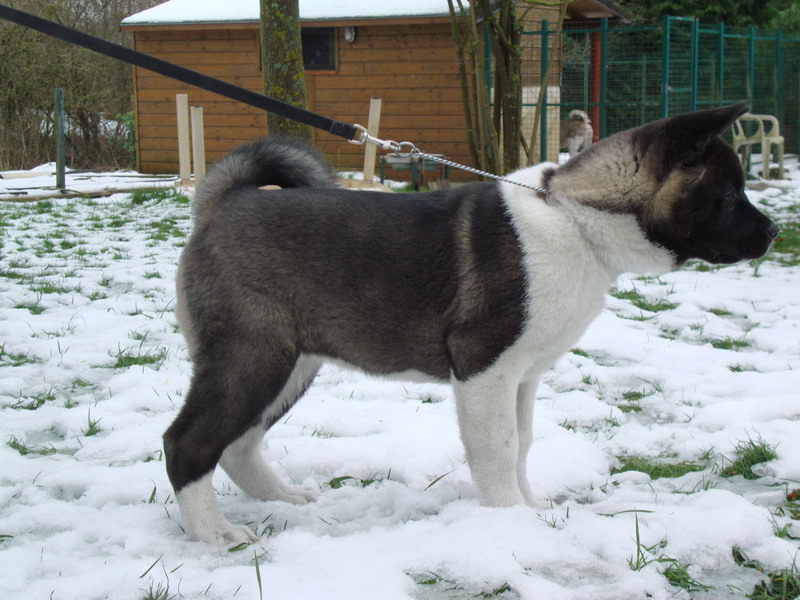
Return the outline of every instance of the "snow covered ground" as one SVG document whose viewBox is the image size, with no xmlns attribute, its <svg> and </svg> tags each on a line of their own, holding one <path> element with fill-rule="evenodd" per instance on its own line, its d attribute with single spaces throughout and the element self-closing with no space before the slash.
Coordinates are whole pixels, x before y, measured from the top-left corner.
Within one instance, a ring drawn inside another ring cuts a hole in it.
<svg viewBox="0 0 800 600">
<path fill-rule="evenodd" d="M 744 598 L 771 574 L 792 570 L 798 551 L 800 504 L 791 493 L 800 487 L 800 275 L 797 238 L 800 207 L 800 172 L 794 160 L 784 181 L 749 195 L 787 228 L 782 249 L 761 262 L 712 269 L 696 264 L 660 278 L 622 278 L 598 321 L 544 379 L 537 408 L 529 475 L 540 497 L 554 500 L 552 510 L 484 508 L 479 504 L 458 436 L 451 393 L 447 386 L 388 382 L 332 367 L 323 369 L 306 397 L 269 433 L 266 455 L 288 479 L 320 489 L 320 501 L 306 506 L 256 501 L 241 494 L 220 471 L 214 476 L 221 506 L 232 522 L 249 524 L 262 538 L 247 548 L 218 548 L 190 541 L 184 533 L 162 461 L 161 434 L 174 417 L 187 388 L 191 366 L 173 315 L 175 265 L 192 223 L 188 200 L 171 192 L 0 204 L 0 597 L 65 600 L 171 598 L 312 599 L 491 598 L 625 600 L 681 598 Z M 775 457 L 731 475 L 736 448 L 774 449 Z M 114 189 L 129 181 L 111 176 L 93 182 Z M 53 184 L 29 179 L 27 191 Z M 21 180 L 2 180 L 0 198 L 8 187 Z"/>
</svg>

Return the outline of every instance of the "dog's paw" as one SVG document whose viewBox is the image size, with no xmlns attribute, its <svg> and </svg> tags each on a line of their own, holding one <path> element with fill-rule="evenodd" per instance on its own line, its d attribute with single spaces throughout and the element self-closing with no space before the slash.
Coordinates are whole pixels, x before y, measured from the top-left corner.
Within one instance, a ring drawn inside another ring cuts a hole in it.
<svg viewBox="0 0 800 600">
<path fill-rule="evenodd" d="M 315 490 L 311 488 L 299 485 L 287 485 L 281 492 L 281 497 L 276 499 L 300 505 L 314 502 L 319 498 L 319 493 Z"/>
<path fill-rule="evenodd" d="M 224 524 L 219 524 L 219 526 L 199 531 L 193 531 L 192 535 L 196 540 L 215 545 L 221 546 L 225 546 L 254 543 L 258 538 L 253 531 L 246 526 L 242 525 L 234 525 L 226 521 Z"/>
</svg>

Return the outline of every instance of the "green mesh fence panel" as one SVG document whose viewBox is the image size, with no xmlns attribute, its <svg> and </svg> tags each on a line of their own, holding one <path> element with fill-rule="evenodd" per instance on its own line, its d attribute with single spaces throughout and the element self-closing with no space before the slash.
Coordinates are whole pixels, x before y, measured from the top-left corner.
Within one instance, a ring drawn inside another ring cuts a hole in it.
<svg viewBox="0 0 800 600">
<path fill-rule="evenodd" d="M 787 153 L 800 153 L 800 35 L 773 30 L 728 27 L 723 24 L 701 24 L 692 18 L 665 17 L 660 24 L 653 26 L 618 25 L 603 21 L 565 23 L 561 38 L 560 91 L 552 92 L 552 79 L 546 101 L 547 123 L 566 118 L 572 109 L 585 110 L 592 118 L 596 137 L 604 137 L 661 117 L 747 100 L 753 113 L 774 115 L 779 119 Z M 533 85 L 540 85 L 543 67 L 538 56 L 532 55 L 523 64 L 523 80 Z M 535 48 L 541 48 L 544 33 L 541 29 L 527 32 Z M 550 24 L 546 32 L 549 52 L 558 52 Z"/>
</svg>

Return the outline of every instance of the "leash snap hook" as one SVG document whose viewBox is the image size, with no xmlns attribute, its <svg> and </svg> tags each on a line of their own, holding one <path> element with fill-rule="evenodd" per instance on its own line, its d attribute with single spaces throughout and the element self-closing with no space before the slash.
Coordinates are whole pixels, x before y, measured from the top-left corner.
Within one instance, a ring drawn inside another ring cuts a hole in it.
<svg viewBox="0 0 800 600">
<path fill-rule="evenodd" d="M 367 143 L 371 143 L 386 151 L 392 152 L 397 154 L 401 153 L 404 147 L 408 147 L 408 154 L 416 150 L 416 146 L 411 142 L 398 142 L 391 140 L 384 140 L 370 135 L 367 128 L 359 124 L 352 124 L 358 133 L 355 138 L 346 141 L 351 144 L 358 145 L 364 145 Z"/>
</svg>

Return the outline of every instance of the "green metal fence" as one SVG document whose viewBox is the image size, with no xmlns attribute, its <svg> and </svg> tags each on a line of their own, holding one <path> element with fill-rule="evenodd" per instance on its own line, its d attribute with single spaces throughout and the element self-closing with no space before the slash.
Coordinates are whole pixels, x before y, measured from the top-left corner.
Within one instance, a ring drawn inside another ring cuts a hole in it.
<svg viewBox="0 0 800 600">
<path fill-rule="evenodd" d="M 746 100 L 754 113 L 774 115 L 779 119 L 787 153 L 800 153 L 800 34 L 783 34 L 780 30 L 765 31 L 755 28 L 735 28 L 719 24 L 712 26 L 702 25 L 695 18 L 665 17 L 660 25 L 638 27 L 612 24 L 604 19 L 597 22 L 566 24 L 561 37 L 562 50 L 559 81 L 549 83 L 558 90 L 556 97 L 548 91 L 546 123 L 565 116 L 573 109 L 585 110 L 592 119 L 597 137 L 601 138 L 651 120 L 693 110 L 714 107 Z M 552 24 L 544 22 L 539 30 L 526 32 L 536 46 L 552 49 L 556 47 Z M 524 65 L 528 80 L 540 80 L 544 69 L 540 56 Z M 547 155 L 543 136 L 542 144 L 543 156 Z"/>
</svg>

